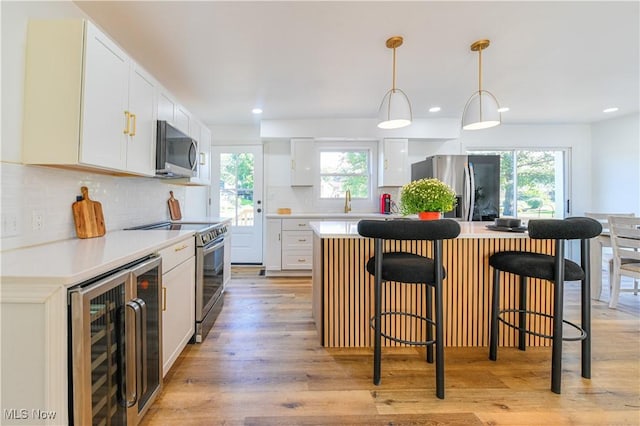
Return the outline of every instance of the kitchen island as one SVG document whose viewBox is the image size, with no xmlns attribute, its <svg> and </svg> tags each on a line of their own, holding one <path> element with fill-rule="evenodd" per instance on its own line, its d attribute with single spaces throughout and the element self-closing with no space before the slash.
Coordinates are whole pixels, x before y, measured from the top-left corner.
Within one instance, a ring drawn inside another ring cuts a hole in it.
<svg viewBox="0 0 640 426">
<path fill-rule="evenodd" d="M 313 242 L 312 300 L 313 316 L 323 347 L 372 347 L 372 331 L 369 320 L 373 315 L 373 277 L 364 269 L 368 260 L 374 254 L 374 239 L 361 237 L 357 232 L 357 221 L 323 221 L 310 223 L 314 233 Z M 495 252 L 507 250 L 524 250 L 553 254 L 554 248 L 553 240 L 531 240 L 527 233 L 493 231 L 486 228 L 486 222 L 460 222 L 461 232 L 458 238 L 444 242 L 444 265 L 447 271 L 443 293 L 445 346 L 488 346 L 491 297 L 492 271 L 488 263 L 489 256 Z M 383 310 L 408 311 L 419 313 L 425 312 L 423 286 L 408 285 L 391 282 L 383 286 Z M 531 281 L 527 294 L 530 309 L 550 314 L 552 310 L 552 286 Z M 501 287 L 501 307 L 515 308 L 519 296 L 517 276 L 505 275 Z M 404 250 L 419 254 L 431 255 L 431 245 L 421 241 L 401 242 L 385 241 L 385 251 Z M 500 346 L 517 346 L 517 331 L 500 323 Z M 551 321 L 543 317 L 530 317 L 540 332 L 550 335 Z M 526 343 L 531 346 L 549 346 L 551 341 L 528 334 Z M 390 322 L 385 326 L 398 330 L 404 329 L 399 320 Z M 383 345 L 396 346 L 401 344 L 383 339 Z"/>
</svg>

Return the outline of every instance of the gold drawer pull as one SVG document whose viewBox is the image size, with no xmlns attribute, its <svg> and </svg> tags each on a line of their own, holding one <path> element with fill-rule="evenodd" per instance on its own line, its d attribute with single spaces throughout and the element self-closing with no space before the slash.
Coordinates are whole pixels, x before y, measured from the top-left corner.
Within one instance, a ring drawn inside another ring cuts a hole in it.
<svg viewBox="0 0 640 426">
<path fill-rule="evenodd" d="M 167 306 L 166 293 L 166 287 L 163 286 L 162 289 L 162 310 L 163 312 L 166 311 Z"/>
<path fill-rule="evenodd" d="M 297 259 L 298 262 L 306 262 L 306 259 L 302 258 Z"/>
<path fill-rule="evenodd" d="M 174 251 L 177 252 L 178 252 L 188 247 L 189 246 L 185 244 L 180 247 L 175 248 Z"/>
<path fill-rule="evenodd" d="M 128 111 L 124 111 L 126 122 L 126 126 L 124 130 L 124 134 L 126 135 L 130 134 L 130 112 Z"/>
<path fill-rule="evenodd" d="M 298 223 L 298 226 L 302 227 L 306 226 L 306 223 Z"/>
<path fill-rule="evenodd" d="M 304 239 L 298 239 L 298 242 L 305 242 L 308 240 Z"/>
</svg>

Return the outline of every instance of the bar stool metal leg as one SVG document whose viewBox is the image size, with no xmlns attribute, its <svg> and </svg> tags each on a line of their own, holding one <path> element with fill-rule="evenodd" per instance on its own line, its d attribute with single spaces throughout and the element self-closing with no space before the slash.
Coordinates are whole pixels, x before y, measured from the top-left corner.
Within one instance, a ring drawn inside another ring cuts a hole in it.
<svg viewBox="0 0 640 426">
<path fill-rule="evenodd" d="M 497 351 L 499 331 L 498 328 L 499 304 L 500 300 L 499 277 L 500 272 L 496 269 L 494 269 L 492 296 L 491 316 L 490 331 L 490 350 L 489 359 L 494 361 L 497 360 Z"/>
<path fill-rule="evenodd" d="M 525 330 L 527 330 L 527 315 L 526 311 L 527 307 L 527 285 L 528 279 L 525 275 L 521 275 L 519 281 L 519 318 L 518 322 L 519 326 L 518 335 L 518 344 L 519 350 L 524 351 L 526 350 L 526 334 Z"/>
<path fill-rule="evenodd" d="M 435 297 L 435 322 L 436 334 L 435 338 L 436 352 L 436 394 L 439 399 L 444 399 L 445 395 L 444 370 L 444 349 L 443 316 L 443 283 L 444 277 L 441 269 L 437 268 L 435 275 L 435 283 L 434 287 Z M 443 244 L 441 240 L 434 243 L 435 261 L 437 265 L 442 265 Z"/>
<path fill-rule="evenodd" d="M 556 253 L 560 260 L 555 265 L 554 299 L 553 329 L 552 348 L 552 370 L 551 391 L 557 394 L 561 394 L 562 357 L 563 333 L 563 297 L 565 272 L 564 251 L 564 240 L 556 240 Z"/>
<path fill-rule="evenodd" d="M 425 292 L 426 296 L 426 317 L 432 320 L 434 319 L 433 314 L 433 304 L 432 290 L 430 286 L 426 285 L 422 287 Z M 433 345 L 426 345 L 426 359 L 428 363 L 433 363 L 434 360 L 433 355 Z M 433 326 L 430 322 L 426 324 L 427 330 L 426 337 L 428 342 L 433 340 Z"/>
<path fill-rule="evenodd" d="M 590 247 L 588 241 L 584 240 L 581 243 L 581 261 L 585 275 L 582 282 L 581 295 L 581 327 L 586 334 L 585 338 L 581 342 L 582 347 L 581 360 L 581 374 L 583 378 L 591 379 L 591 293 L 590 254 Z"/>
<path fill-rule="evenodd" d="M 381 380 L 381 310 L 382 262 L 377 262 L 374 283 L 374 307 L 375 311 L 374 318 L 374 367 L 373 382 L 375 385 L 379 385 Z M 382 239 L 375 239 L 375 256 L 382 256 Z"/>
</svg>

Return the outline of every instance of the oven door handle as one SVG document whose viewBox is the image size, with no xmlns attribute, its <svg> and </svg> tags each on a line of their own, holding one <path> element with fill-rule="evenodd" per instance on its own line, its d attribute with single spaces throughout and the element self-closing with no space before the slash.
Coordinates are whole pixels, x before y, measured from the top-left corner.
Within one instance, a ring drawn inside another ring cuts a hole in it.
<svg viewBox="0 0 640 426">
<path fill-rule="evenodd" d="M 203 249 L 203 254 L 206 255 L 224 246 L 224 239 L 221 240 L 210 246 L 205 246 Z"/>
</svg>

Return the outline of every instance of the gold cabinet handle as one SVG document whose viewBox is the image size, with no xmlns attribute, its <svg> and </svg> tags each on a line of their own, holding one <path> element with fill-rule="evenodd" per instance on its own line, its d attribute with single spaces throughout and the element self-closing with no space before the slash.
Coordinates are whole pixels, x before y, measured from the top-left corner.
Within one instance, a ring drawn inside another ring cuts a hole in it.
<svg viewBox="0 0 640 426">
<path fill-rule="evenodd" d="M 300 263 L 306 262 L 305 261 L 305 259 L 303 258 L 299 258 L 296 260 Z"/>
<path fill-rule="evenodd" d="M 163 312 L 166 311 L 167 306 L 166 287 L 163 286 L 162 289 L 162 310 Z"/>
<path fill-rule="evenodd" d="M 384 169 L 387 170 L 388 168 L 388 159 L 385 159 L 384 162 Z"/>
<path fill-rule="evenodd" d="M 201 152 L 200 155 L 200 165 L 206 165 L 206 156 L 204 152 Z"/>
<path fill-rule="evenodd" d="M 305 242 L 308 240 L 304 239 L 298 239 L 298 242 Z"/>
<path fill-rule="evenodd" d="M 130 114 L 133 120 L 133 130 L 130 134 L 130 136 L 134 136 L 136 135 L 137 125 L 137 118 L 136 114 Z"/>
<path fill-rule="evenodd" d="M 127 135 L 130 133 L 130 117 L 131 115 L 129 111 L 124 111 L 126 122 L 126 126 L 124 130 L 124 134 Z"/>
<path fill-rule="evenodd" d="M 178 252 L 188 247 L 189 246 L 185 244 L 180 247 L 175 248 L 174 251 L 177 252 Z"/>
<path fill-rule="evenodd" d="M 295 170 L 295 160 L 291 160 L 291 169 L 294 170 Z"/>
</svg>

